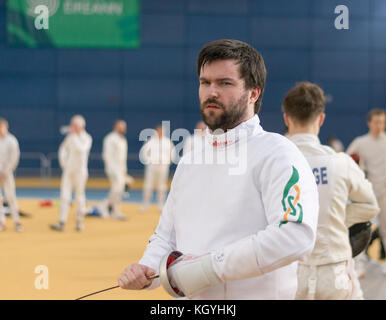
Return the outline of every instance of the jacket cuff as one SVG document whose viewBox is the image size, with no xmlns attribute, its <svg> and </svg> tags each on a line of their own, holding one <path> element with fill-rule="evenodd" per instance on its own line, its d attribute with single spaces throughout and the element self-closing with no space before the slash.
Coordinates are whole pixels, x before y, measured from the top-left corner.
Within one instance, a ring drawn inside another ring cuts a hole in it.
<svg viewBox="0 0 386 320">
<path fill-rule="evenodd" d="M 224 248 L 216 251 L 211 254 L 213 267 L 215 271 L 222 281 L 228 281 L 245 279 L 259 276 L 263 274 L 258 264 L 253 243 L 253 235 L 231 244 Z"/>
</svg>

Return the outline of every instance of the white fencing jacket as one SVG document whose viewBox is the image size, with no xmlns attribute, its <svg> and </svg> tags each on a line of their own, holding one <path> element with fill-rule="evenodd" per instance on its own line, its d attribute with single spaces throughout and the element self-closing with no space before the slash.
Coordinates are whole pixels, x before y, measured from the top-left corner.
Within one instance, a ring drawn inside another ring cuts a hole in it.
<svg viewBox="0 0 386 320">
<path fill-rule="evenodd" d="M 67 135 L 61 144 L 58 151 L 59 157 L 59 162 L 61 167 L 63 171 L 70 172 L 78 172 L 82 174 L 88 174 L 88 170 L 87 168 L 88 162 L 88 158 L 92 143 L 92 138 L 85 130 L 79 134 L 71 133 Z"/>
<path fill-rule="evenodd" d="M 369 221 L 378 214 L 379 210 L 378 204 L 370 182 L 365 177 L 363 172 L 350 156 L 342 152 L 336 153 L 332 148 L 322 145 L 317 136 L 310 134 L 296 134 L 289 137 L 303 153 L 312 168 L 318 188 L 319 194 L 319 202 L 320 208 L 316 242 L 312 254 L 300 263 L 311 265 L 320 265 L 339 262 L 352 258 L 352 252 L 348 235 L 348 229 L 352 224 Z"/>
<path fill-rule="evenodd" d="M 8 133 L 4 138 L 0 137 L 0 172 L 1 172 L 7 175 L 12 174 L 15 169 L 16 169 L 19 162 L 20 156 L 20 151 L 18 142 L 15 136 L 10 133 Z"/>
<path fill-rule="evenodd" d="M 177 167 L 169 194 L 157 227 L 140 262 L 158 271 L 161 258 L 173 250 L 178 250 L 186 254 L 200 254 L 211 253 L 214 270 L 225 283 L 210 288 L 195 298 L 200 299 L 294 299 L 297 287 L 297 261 L 312 251 L 315 242 L 318 213 L 318 193 L 313 174 L 305 158 L 292 142 L 281 135 L 264 131 L 259 123 L 259 119 L 257 115 L 221 135 L 213 135 L 207 130 L 205 148 L 193 150 L 198 159 L 197 163 L 189 163 L 190 156 L 183 157 Z M 224 156 L 231 155 L 231 149 L 239 148 L 241 155 L 237 160 L 221 162 Z M 203 153 L 214 150 L 216 156 L 213 164 L 208 161 L 200 163 Z M 230 170 L 241 163 L 244 170 Z M 156 279 L 149 288 L 155 288 L 160 282 Z"/>
<path fill-rule="evenodd" d="M 127 150 L 128 150 L 126 138 L 122 135 L 114 131 L 106 136 L 103 141 L 103 146 L 102 157 L 104 161 L 105 166 L 105 170 L 108 175 L 120 175 L 118 176 L 126 175 L 127 171 Z"/>
<path fill-rule="evenodd" d="M 360 166 L 367 172 L 367 176 L 373 185 L 374 191 L 378 197 L 386 194 L 386 134 L 382 133 L 378 138 L 373 137 L 369 132 L 368 134 L 355 138 L 349 146 L 346 151 L 349 154 L 357 153 L 360 158 Z"/>
</svg>

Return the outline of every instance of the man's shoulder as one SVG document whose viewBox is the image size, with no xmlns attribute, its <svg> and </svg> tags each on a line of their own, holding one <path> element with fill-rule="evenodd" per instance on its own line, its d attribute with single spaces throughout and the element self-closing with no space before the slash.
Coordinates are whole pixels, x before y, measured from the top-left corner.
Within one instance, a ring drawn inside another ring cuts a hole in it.
<svg viewBox="0 0 386 320">
<path fill-rule="evenodd" d="M 11 133 L 8 132 L 7 136 L 7 140 L 8 139 L 12 141 L 16 141 L 17 143 L 17 139 L 16 136 Z"/>
<path fill-rule="evenodd" d="M 331 147 L 327 145 L 319 144 L 321 145 L 318 145 L 314 148 L 311 150 L 315 152 L 314 153 L 313 155 L 316 157 L 319 156 L 324 157 L 328 157 L 335 158 L 339 154 L 343 152 L 337 152 Z"/>
<path fill-rule="evenodd" d="M 368 133 L 363 135 L 362 135 L 355 138 L 354 139 L 351 143 L 351 145 L 356 144 L 361 144 L 365 143 L 370 139 L 370 135 Z"/>
<path fill-rule="evenodd" d="M 266 131 L 262 131 L 262 132 L 251 138 L 251 146 L 254 147 L 264 154 L 269 154 L 273 155 L 283 153 L 292 152 L 301 154 L 296 145 L 286 137 L 280 134 L 273 132 Z"/>
</svg>

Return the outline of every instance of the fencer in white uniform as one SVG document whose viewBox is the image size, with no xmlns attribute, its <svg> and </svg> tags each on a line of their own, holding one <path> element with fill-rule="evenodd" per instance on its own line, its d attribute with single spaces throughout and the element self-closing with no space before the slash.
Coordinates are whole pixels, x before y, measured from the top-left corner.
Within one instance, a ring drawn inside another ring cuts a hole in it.
<svg viewBox="0 0 386 320">
<path fill-rule="evenodd" d="M 184 293 L 186 298 L 197 299 L 294 299 L 297 286 L 297 261 L 312 251 L 315 241 L 319 207 L 317 187 L 311 169 L 301 152 L 286 138 L 278 134 L 267 132 L 261 127 L 258 115 L 265 83 L 266 73 L 263 59 L 259 53 L 249 45 L 237 40 L 219 40 L 208 44 L 201 50 L 198 61 L 200 109 L 203 119 L 208 126 L 205 145 L 201 149 L 193 148 L 195 162 L 191 162 L 191 157 L 183 157 L 178 164 L 167 200 L 157 227 L 142 258 L 125 269 L 117 281 L 123 289 L 153 289 L 160 284 L 159 278 L 153 280 L 146 278 L 159 271 L 160 262 L 170 251 L 177 250 L 189 257 L 169 267 L 168 276 L 170 283 Z"/>
<path fill-rule="evenodd" d="M 103 143 L 102 157 L 104 162 L 105 171 L 110 183 L 110 191 L 107 199 L 105 199 L 100 207 L 101 215 L 105 218 L 109 217 L 109 207 L 112 207 L 111 217 L 116 219 L 123 220 L 128 218 L 120 212 L 120 206 L 122 197 L 125 190 L 125 185 L 133 183 L 134 179 L 127 174 L 127 141 L 125 135 L 127 126 L 125 120 L 117 120 L 114 125 L 113 130 L 104 138 Z"/>
<path fill-rule="evenodd" d="M 20 221 L 16 193 L 14 176 L 14 172 L 19 162 L 20 154 L 19 145 L 15 136 L 8 132 L 8 122 L 4 119 L 0 117 L 0 186 L 3 191 L 10 208 L 10 212 L 15 226 L 15 230 L 19 232 L 24 231 Z M 5 229 L 6 222 L 4 209 L 2 192 L 0 190 L 0 231 L 6 230 Z"/>
<path fill-rule="evenodd" d="M 141 208 L 142 212 L 148 209 L 153 193 L 154 187 L 157 191 L 158 210 L 162 210 L 165 200 L 170 166 L 172 162 L 176 157 L 176 151 L 173 142 L 163 134 L 162 126 L 157 126 L 155 129 L 155 133 L 143 146 L 140 151 L 140 160 L 145 166 L 143 193 L 143 203 Z"/>
<path fill-rule="evenodd" d="M 380 212 L 377 219 L 380 234 L 384 247 L 386 246 L 386 145 L 385 122 L 385 111 L 381 109 L 373 109 L 368 113 L 367 120 L 367 124 L 369 128 L 369 132 L 362 136 L 355 138 L 347 148 L 346 153 L 350 155 L 359 157 L 359 165 L 365 172 L 368 178 L 371 182 L 380 208 Z M 363 253 L 358 259 L 358 271 L 364 276 L 366 268 L 364 262 L 365 258 Z M 386 273 L 386 268 L 384 267 L 382 272 Z"/>
<path fill-rule="evenodd" d="M 69 209 L 71 203 L 73 190 L 75 194 L 75 200 L 77 204 L 76 223 L 76 231 L 83 231 L 83 219 L 86 212 L 86 201 L 85 190 L 88 177 L 88 159 L 92 143 L 92 137 L 85 131 L 86 124 L 85 120 L 81 115 L 76 115 L 72 117 L 70 124 L 70 131 L 61 144 L 58 151 L 59 161 L 62 171 L 60 191 L 60 214 L 58 224 L 51 225 L 51 229 L 59 231 L 64 231 Z"/>
<path fill-rule="evenodd" d="M 343 300 L 363 299 L 363 295 L 354 266 L 349 238 L 349 227 L 354 224 L 369 221 L 377 215 L 379 211 L 376 198 L 371 184 L 365 177 L 362 171 L 350 156 L 342 152 L 337 153 L 330 147 L 321 144 L 318 137 L 319 131 L 325 119 L 325 97 L 322 89 L 316 85 L 309 82 L 301 82 L 289 91 L 283 101 L 284 120 L 289 129 L 289 138 L 302 152 L 312 168 L 318 187 L 320 208 L 316 243 L 311 255 L 299 263 L 298 274 L 298 288 L 296 298 L 300 300 Z"/>
</svg>

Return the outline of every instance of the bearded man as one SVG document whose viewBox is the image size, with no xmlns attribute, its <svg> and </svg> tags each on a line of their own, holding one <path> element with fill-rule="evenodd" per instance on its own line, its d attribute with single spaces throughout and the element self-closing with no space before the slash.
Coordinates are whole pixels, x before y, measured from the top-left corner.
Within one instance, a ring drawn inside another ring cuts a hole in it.
<svg viewBox="0 0 386 320">
<path fill-rule="evenodd" d="M 152 289 L 160 284 L 160 279 L 149 279 L 158 271 L 162 258 L 172 251 L 177 250 L 188 256 L 168 269 L 168 277 L 172 286 L 183 292 L 186 298 L 197 299 L 294 299 L 297 287 L 297 261 L 312 251 L 315 241 L 318 216 L 318 193 L 313 173 L 304 157 L 294 144 L 281 135 L 264 131 L 257 114 L 260 108 L 265 85 L 266 71 L 262 56 L 248 44 L 237 40 L 219 40 L 207 44 L 199 54 L 197 68 L 200 83 L 199 92 L 201 114 L 206 126 L 206 141 L 201 148 L 193 148 L 194 158 L 189 154 L 181 159 L 174 175 L 171 188 L 158 225 L 140 261 L 132 264 L 124 270 L 117 282 L 123 289 Z M 213 153 L 212 161 L 190 161 L 196 159 L 204 159 L 202 153 Z M 244 167 L 236 173 L 230 169 L 238 162 L 245 163 Z M 235 149 L 246 150 L 238 157 L 228 157 Z"/>
</svg>

